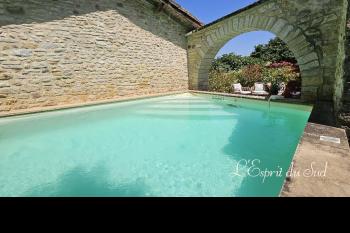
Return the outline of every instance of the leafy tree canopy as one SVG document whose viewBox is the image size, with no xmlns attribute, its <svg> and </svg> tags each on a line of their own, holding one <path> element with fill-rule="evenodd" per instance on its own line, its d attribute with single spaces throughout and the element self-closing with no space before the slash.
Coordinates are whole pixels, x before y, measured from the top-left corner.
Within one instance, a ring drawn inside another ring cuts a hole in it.
<svg viewBox="0 0 350 233">
<path fill-rule="evenodd" d="M 240 56 L 233 53 L 228 53 L 230 54 L 225 54 L 218 58 L 214 60 L 212 65 L 212 69 L 218 71 L 226 72 L 234 70 L 238 70 L 248 65 L 257 64 L 262 64 L 263 62 L 261 59 L 257 58 Z"/>
<path fill-rule="evenodd" d="M 237 55 L 233 53 L 225 54 L 213 60 L 211 71 L 212 70 L 223 72 L 226 72 L 239 70 L 248 65 L 259 64 L 265 64 L 268 62 L 273 63 L 284 62 L 288 62 L 296 64 L 297 62 L 293 54 L 289 49 L 286 43 L 284 43 L 281 39 L 277 38 L 272 39 L 266 44 L 261 44 L 256 46 L 254 51 L 252 52 L 250 56 L 243 56 Z"/>
<path fill-rule="evenodd" d="M 251 53 L 250 57 L 261 59 L 265 61 L 276 62 L 286 61 L 289 62 L 296 63 L 296 60 L 293 53 L 288 48 L 287 44 L 277 37 L 275 38 L 270 40 L 269 43 L 264 45 L 262 44 L 255 46 L 255 50 Z"/>
</svg>

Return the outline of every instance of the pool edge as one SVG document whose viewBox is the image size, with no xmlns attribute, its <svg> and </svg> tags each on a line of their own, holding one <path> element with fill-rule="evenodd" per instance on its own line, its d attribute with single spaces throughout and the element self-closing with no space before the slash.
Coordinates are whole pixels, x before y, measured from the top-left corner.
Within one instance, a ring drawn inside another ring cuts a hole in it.
<svg viewBox="0 0 350 233">
<path fill-rule="evenodd" d="M 345 178 L 350 176 L 350 170 L 344 169 L 344 165 L 350 166 L 350 150 L 346 134 L 344 129 L 324 125 L 308 122 L 300 139 L 288 171 L 292 169 L 301 172 L 311 168 L 309 162 L 314 162 L 318 165 L 327 163 L 325 175 L 324 177 L 305 177 L 305 175 L 293 177 L 286 177 L 282 186 L 278 197 L 345 197 L 350 195 L 350 182 Z M 322 141 L 320 140 L 320 136 L 324 136 L 340 138 L 341 143 L 337 144 L 332 142 Z M 315 187 L 312 189 L 307 187 Z"/>
<path fill-rule="evenodd" d="M 205 91 L 189 90 L 188 93 L 207 94 L 212 95 L 216 95 L 221 96 L 238 98 L 254 100 L 261 101 L 269 101 L 268 99 L 268 97 L 266 96 L 261 96 L 247 95 L 235 94 L 229 93 L 213 92 Z M 305 101 L 298 99 L 271 99 L 270 101 L 273 102 L 281 103 L 286 104 L 303 105 L 307 106 L 311 106 L 315 105 L 311 102 Z"/>
<path fill-rule="evenodd" d="M 159 93 L 143 95 L 139 95 L 122 97 L 111 99 L 97 101 L 93 101 L 75 104 L 59 105 L 45 107 L 41 107 L 28 109 L 11 111 L 2 113 L 0 113 L 0 119 L 3 118 L 18 116 L 33 114 L 40 113 L 50 112 L 54 111 L 71 109 L 101 105 L 122 102 L 126 102 L 136 100 L 146 99 L 150 98 L 166 96 L 172 95 L 189 93 L 192 94 L 199 94 L 216 95 L 229 97 L 249 99 L 253 100 L 262 101 L 267 101 L 266 97 L 260 96 L 247 96 L 234 94 L 214 92 L 201 91 L 191 90 L 184 90 L 182 91 L 176 91 Z M 273 102 L 277 102 L 285 104 L 296 104 L 308 106 L 311 106 L 312 104 L 306 102 L 298 101 L 288 101 L 270 100 Z"/>
<path fill-rule="evenodd" d="M 93 101 L 75 104 L 60 105 L 44 107 L 35 108 L 22 110 L 10 111 L 11 112 L 0 113 L 0 119 L 3 118 L 33 114 L 49 112 L 61 110 L 65 110 L 79 108 L 95 106 L 115 103 L 132 101 L 135 100 L 139 100 L 157 97 L 167 96 L 172 95 L 189 93 L 190 92 L 186 90 L 184 91 L 177 91 L 160 93 L 144 95 L 130 96 L 111 99 L 97 101 Z"/>
</svg>

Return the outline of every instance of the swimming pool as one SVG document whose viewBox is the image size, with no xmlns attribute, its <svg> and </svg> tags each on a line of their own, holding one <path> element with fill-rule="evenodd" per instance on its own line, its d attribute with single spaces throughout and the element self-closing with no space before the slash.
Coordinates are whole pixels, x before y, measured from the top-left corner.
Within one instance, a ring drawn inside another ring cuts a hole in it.
<svg viewBox="0 0 350 233">
<path fill-rule="evenodd" d="M 0 119 L 0 196 L 184 196 L 278 196 L 298 143 L 310 114 L 311 107 L 290 104 L 272 103 L 270 107 L 267 102 L 252 100 L 185 93 L 174 95 L 95 106 L 12 117 Z"/>
</svg>

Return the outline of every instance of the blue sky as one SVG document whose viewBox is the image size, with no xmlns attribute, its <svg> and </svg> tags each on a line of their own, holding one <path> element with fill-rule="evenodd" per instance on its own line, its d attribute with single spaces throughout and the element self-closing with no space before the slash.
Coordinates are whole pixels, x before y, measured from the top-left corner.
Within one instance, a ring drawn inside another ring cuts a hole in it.
<svg viewBox="0 0 350 233">
<path fill-rule="evenodd" d="M 258 0 L 177 0 L 175 1 L 190 12 L 205 24 L 209 23 L 224 16 L 242 8 L 251 4 L 252 4 Z M 235 38 L 227 43 L 219 52 L 217 56 L 227 53 L 233 52 L 240 55 L 249 55 L 253 50 L 255 45 L 260 44 L 267 43 L 271 39 L 275 37 L 275 35 L 271 33 L 262 31 L 257 31 L 259 32 L 254 32 L 243 34 Z"/>
</svg>

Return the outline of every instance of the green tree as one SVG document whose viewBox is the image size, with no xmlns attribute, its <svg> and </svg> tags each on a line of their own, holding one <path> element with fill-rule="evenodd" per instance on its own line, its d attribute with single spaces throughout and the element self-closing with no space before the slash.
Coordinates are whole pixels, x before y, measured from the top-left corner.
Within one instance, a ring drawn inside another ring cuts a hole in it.
<svg viewBox="0 0 350 233">
<path fill-rule="evenodd" d="M 277 37 L 275 39 L 271 39 L 268 43 L 264 45 L 262 44 L 255 46 L 255 50 L 252 52 L 250 56 L 254 58 L 260 59 L 265 61 L 274 62 L 289 61 L 287 62 L 297 63 L 293 53 L 288 48 L 287 44 Z"/>
<path fill-rule="evenodd" d="M 212 66 L 212 70 L 223 72 L 227 72 L 239 70 L 245 66 L 255 64 L 261 64 L 262 60 L 258 58 L 246 57 L 241 56 L 233 53 L 228 53 L 230 54 L 225 54 L 220 57 L 219 57 L 213 61 Z"/>
</svg>

